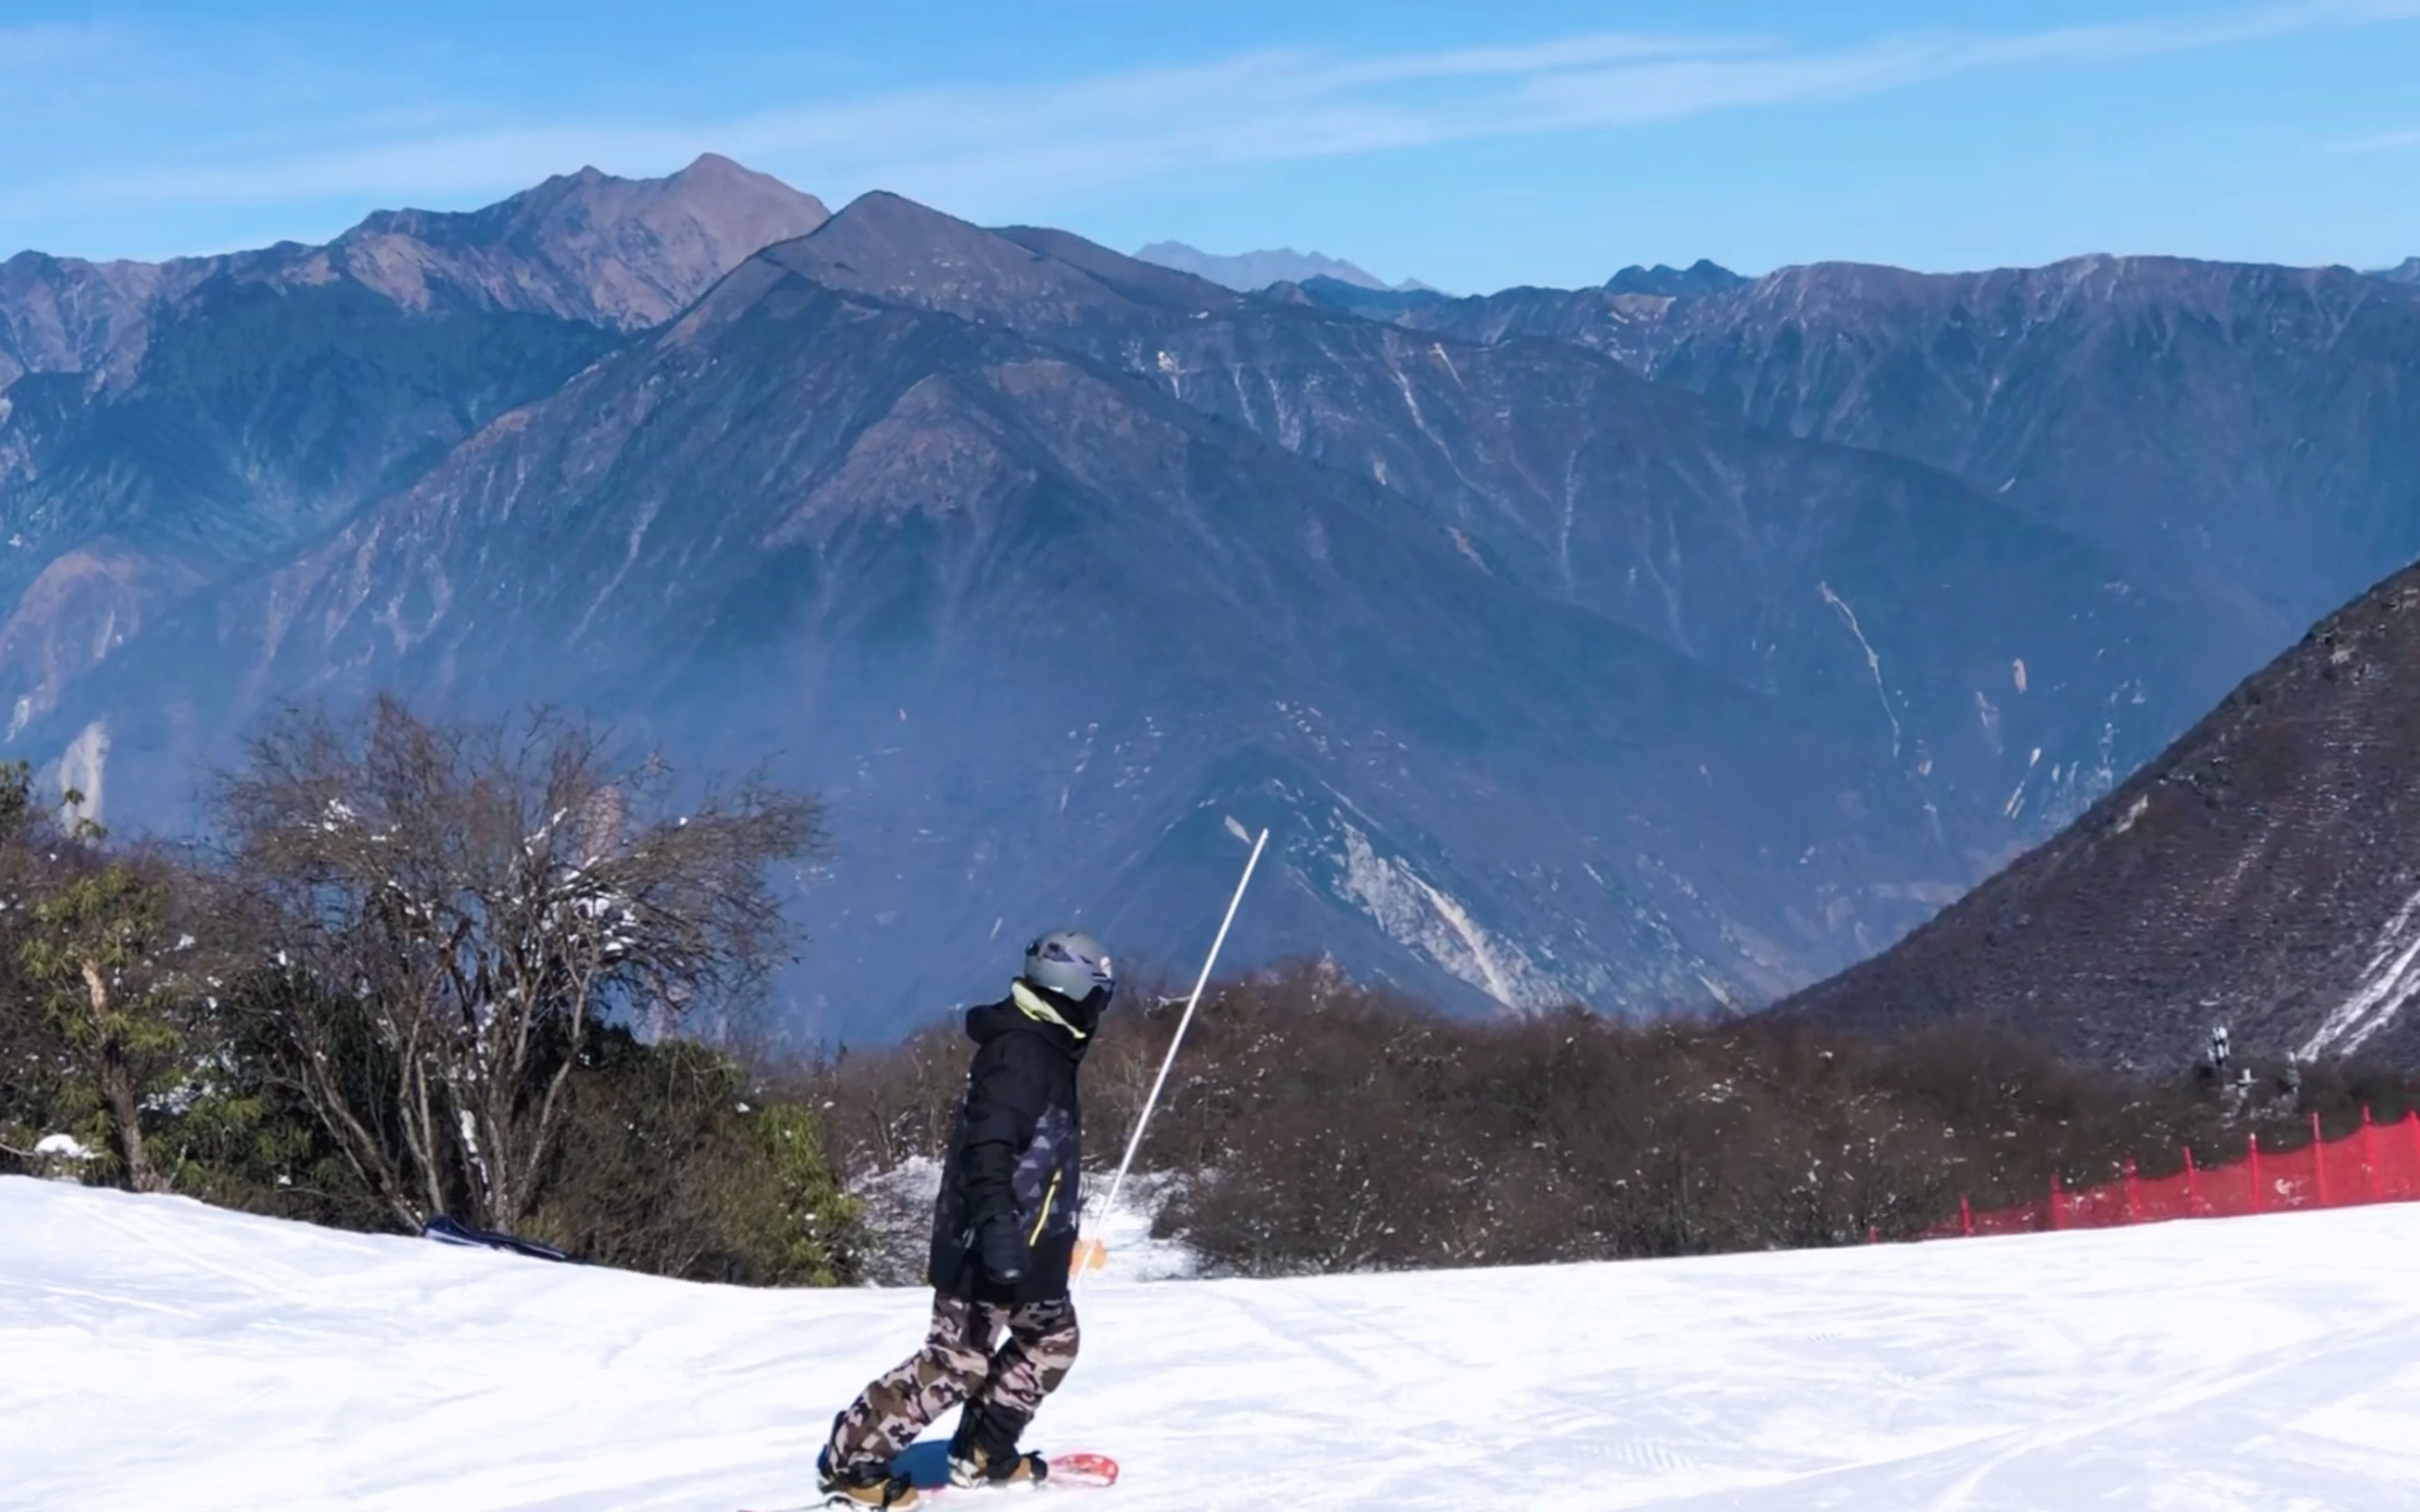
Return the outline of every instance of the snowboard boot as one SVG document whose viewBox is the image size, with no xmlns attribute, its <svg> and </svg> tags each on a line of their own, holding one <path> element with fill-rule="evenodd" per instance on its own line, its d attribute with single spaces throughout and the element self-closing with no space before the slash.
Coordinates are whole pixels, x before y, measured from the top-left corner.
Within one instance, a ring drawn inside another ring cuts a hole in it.
<svg viewBox="0 0 2420 1512">
<path fill-rule="evenodd" d="M 959 1487 L 1020 1487 L 1037 1489 L 1048 1473 L 1048 1463 L 1038 1454 L 1019 1453 L 1016 1444 L 1029 1420 L 1025 1415 L 970 1402 L 965 1408 L 949 1449 L 951 1483 Z"/>
<path fill-rule="evenodd" d="M 907 1512 L 921 1505 L 921 1495 L 909 1477 L 877 1462 L 833 1468 L 829 1447 L 817 1458 L 818 1488 L 830 1508 L 867 1508 L 881 1512 Z"/>
<path fill-rule="evenodd" d="M 970 1447 L 964 1457 L 954 1454 L 949 1464 L 952 1485 L 963 1488 L 985 1487 L 1039 1489 L 1050 1471 L 1047 1460 L 1037 1453 L 1014 1453 L 997 1459 L 980 1445 Z"/>
</svg>

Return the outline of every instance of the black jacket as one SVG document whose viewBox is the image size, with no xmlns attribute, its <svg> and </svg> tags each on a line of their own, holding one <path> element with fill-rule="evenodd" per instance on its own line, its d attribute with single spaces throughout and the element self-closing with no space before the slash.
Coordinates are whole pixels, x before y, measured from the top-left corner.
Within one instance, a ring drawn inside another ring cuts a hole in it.
<svg viewBox="0 0 2420 1512">
<path fill-rule="evenodd" d="M 1067 1294 L 1080 1204 L 1081 1121 L 1076 1077 L 1089 1037 L 1078 1010 L 1021 983 L 1009 999 L 968 1011 L 967 1032 L 978 1043 L 938 1198 L 930 1257 L 929 1282 L 941 1292 L 990 1302 L 1018 1304 L 1058 1299 Z M 987 1275 L 981 1260 L 980 1231 L 993 1222 L 1012 1222 L 1032 1253 L 1025 1277 L 1012 1288 Z"/>
</svg>

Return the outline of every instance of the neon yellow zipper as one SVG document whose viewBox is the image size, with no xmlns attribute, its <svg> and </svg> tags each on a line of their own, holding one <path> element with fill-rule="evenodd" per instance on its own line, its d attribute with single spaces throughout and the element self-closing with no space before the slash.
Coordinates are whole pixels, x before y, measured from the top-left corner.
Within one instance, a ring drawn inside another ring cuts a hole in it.
<svg viewBox="0 0 2420 1512">
<path fill-rule="evenodd" d="M 1029 1236 L 1029 1245 L 1037 1244 L 1049 1216 L 1060 1186 L 1063 1173 L 1055 1170 L 1047 1190 L 1041 1211 Z"/>
</svg>

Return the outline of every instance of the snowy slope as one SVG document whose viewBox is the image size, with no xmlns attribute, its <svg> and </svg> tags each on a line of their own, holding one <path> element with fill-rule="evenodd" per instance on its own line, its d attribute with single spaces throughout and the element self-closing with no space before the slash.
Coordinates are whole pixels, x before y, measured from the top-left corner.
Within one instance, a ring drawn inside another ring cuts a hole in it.
<svg viewBox="0 0 2420 1512">
<path fill-rule="evenodd" d="M 1113 1451 L 1128 1472 L 1101 1512 L 1488 1504 L 1714 1509 L 2420 1509 L 2420 1207 L 1832 1253 L 1293 1282 L 1100 1283 L 1086 1298 L 1087 1357 L 1045 1419 L 1045 1444 Z M 799 1498 L 814 1436 L 845 1397 L 916 1336 L 923 1299 L 900 1291 L 768 1293 L 706 1288 L 222 1214 L 187 1203 L 0 1179 L 0 1505 L 15 1508 L 732 1508 Z"/>
</svg>

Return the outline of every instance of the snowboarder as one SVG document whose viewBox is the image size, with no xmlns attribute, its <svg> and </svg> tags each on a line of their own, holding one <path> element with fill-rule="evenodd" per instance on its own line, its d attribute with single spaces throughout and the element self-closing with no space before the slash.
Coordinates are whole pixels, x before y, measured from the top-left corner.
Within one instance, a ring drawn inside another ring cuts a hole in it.
<svg viewBox="0 0 2420 1512">
<path fill-rule="evenodd" d="M 935 1298 L 928 1336 L 919 1352 L 873 1382 L 838 1418 L 817 1462 L 820 1489 L 834 1505 L 902 1509 L 917 1504 L 916 1489 L 894 1462 L 927 1426 L 953 1406 L 964 1405 L 949 1448 L 950 1479 L 958 1486 L 1033 1482 L 1048 1474 L 1047 1460 L 1018 1449 L 1019 1439 L 1042 1401 L 1061 1384 L 1078 1353 L 1078 1331 L 1068 1290 L 1079 1207 L 1080 1116 L 1076 1074 L 1115 986 L 1110 959 L 1097 941 L 1083 933 L 1060 931 L 1032 942 L 1007 999 L 969 1011 L 966 1030 L 977 1045 L 937 1200 L 929 1264 Z"/>
</svg>

